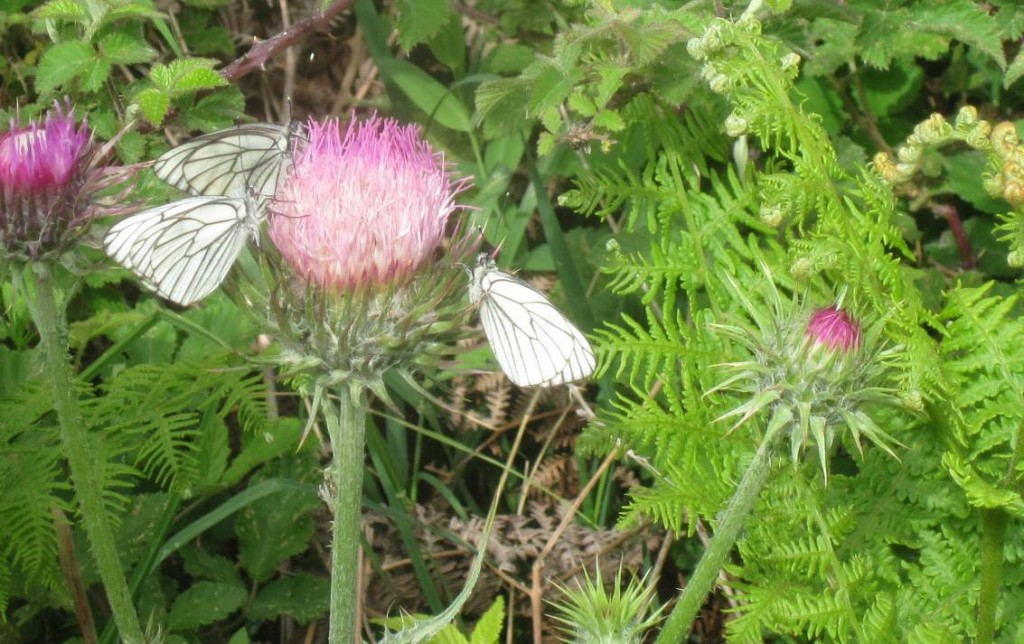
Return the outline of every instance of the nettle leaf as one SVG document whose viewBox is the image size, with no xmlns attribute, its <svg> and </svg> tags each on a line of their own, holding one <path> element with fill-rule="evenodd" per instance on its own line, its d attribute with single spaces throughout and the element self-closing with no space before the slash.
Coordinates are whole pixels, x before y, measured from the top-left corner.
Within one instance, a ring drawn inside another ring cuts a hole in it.
<svg viewBox="0 0 1024 644">
<path fill-rule="evenodd" d="M 35 11 L 35 18 L 42 20 L 60 20 L 82 24 L 87 24 L 88 12 L 85 6 L 81 3 L 74 0 L 53 0 L 46 3 Z"/>
<path fill-rule="evenodd" d="M 409 51 L 415 45 L 426 41 L 434 37 L 448 21 L 452 14 L 452 10 L 447 0 L 399 0 L 398 5 L 399 11 L 398 30 L 399 36 L 398 43 L 405 51 Z"/>
<path fill-rule="evenodd" d="M 93 92 L 100 90 L 109 77 L 112 67 L 110 62 L 102 58 L 94 58 L 86 67 L 81 78 L 81 87 L 84 91 Z"/>
<path fill-rule="evenodd" d="M 947 4 L 941 3 L 921 3 L 914 8 L 914 12 L 907 26 L 915 30 L 945 35 L 965 43 L 991 57 L 1004 70 L 1006 66 L 998 24 L 993 16 L 971 0 L 958 0 Z"/>
<path fill-rule="evenodd" d="M 328 613 L 329 605 L 329 582 L 327 578 L 303 574 L 299 574 L 275 581 L 263 587 L 246 612 L 250 618 L 267 621 L 271 620 L 282 614 L 289 615 L 303 625 Z"/>
<path fill-rule="evenodd" d="M 138 105 L 144 118 L 152 124 L 158 127 L 163 121 L 169 108 L 170 103 L 170 99 L 166 93 L 156 88 L 148 88 L 139 92 L 136 96 L 135 101 Z"/>
<path fill-rule="evenodd" d="M 172 606 L 167 622 L 170 629 L 178 631 L 187 630 L 215 622 L 225 618 L 241 608 L 246 603 L 247 591 L 240 585 L 211 582 L 198 582 L 178 596 Z"/>
<path fill-rule="evenodd" d="M 229 85 L 217 91 L 202 97 L 192 106 L 187 109 L 183 109 L 181 113 L 181 120 L 189 129 L 210 132 L 230 127 L 238 119 L 245 115 L 245 99 L 237 85 Z"/>
<path fill-rule="evenodd" d="M 298 492 L 285 491 L 259 500 L 245 508 L 236 518 L 236 527 L 240 548 L 239 560 L 256 582 L 264 581 L 272 575 L 280 562 L 306 549 L 314 531 L 314 525 L 309 511 L 319 503 L 317 498 Z"/>
<path fill-rule="evenodd" d="M 141 38 L 122 32 L 116 32 L 104 36 L 99 43 L 99 50 L 104 58 L 114 64 L 133 64 L 147 62 L 151 60 L 156 56 L 156 52 Z"/>
<path fill-rule="evenodd" d="M 121 20 L 132 19 L 145 18 L 155 22 L 164 20 L 164 16 L 149 3 L 144 0 L 136 0 L 123 3 L 112 8 L 104 17 L 102 23 L 104 25 L 110 24 Z"/>
<path fill-rule="evenodd" d="M 237 569 L 233 560 L 229 558 L 204 551 L 196 547 L 182 548 L 179 552 L 186 571 L 194 578 L 222 583 L 233 586 L 241 586 L 242 582 Z"/>
<path fill-rule="evenodd" d="M 164 90 L 171 96 L 178 96 L 184 94 L 226 85 L 227 81 L 212 69 L 219 62 L 213 59 L 197 58 L 175 60 L 166 65 L 155 65 L 150 72 L 150 80 L 158 87 Z"/>
<path fill-rule="evenodd" d="M 36 90 L 41 94 L 45 95 L 60 87 L 89 70 L 96 60 L 96 55 L 90 43 L 78 40 L 73 40 L 62 43 L 55 44 L 44 53 L 37 68 L 36 83 Z"/>
</svg>

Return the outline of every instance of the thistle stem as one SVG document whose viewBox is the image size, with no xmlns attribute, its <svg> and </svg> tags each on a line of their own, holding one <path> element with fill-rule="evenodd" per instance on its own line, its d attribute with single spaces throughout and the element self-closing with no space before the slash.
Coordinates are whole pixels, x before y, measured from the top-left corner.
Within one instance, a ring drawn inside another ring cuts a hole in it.
<svg viewBox="0 0 1024 644">
<path fill-rule="evenodd" d="M 1001 509 L 980 509 L 982 534 L 981 541 L 980 589 L 978 601 L 978 614 L 976 643 L 988 643 L 994 641 L 996 622 L 996 612 L 1001 584 L 1004 558 L 1005 537 L 1007 525 L 1007 513 Z"/>
<path fill-rule="evenodd" d="M 766 480 L 770 469 L 771 448 L 775 441 L 773 437 L 782 434 L 778 432 L 762 441 L 726 509 L 719 515 L 715 533 L 685 588 L 681 598 L 667 620 L 657 640 L 657 644 L 671 644 L 686 641 L 689 628 L 715 582 L 740 534 Z"/>
<path fill-rule="evenodd" d="M 49 264 L 39 262 L 31 265 L 35 297 L 27 298 L 39 334 L 45 362 L 45 367 L 51 387 L 54 407 L 60 428 L 64 452 L 70 471 L 88 540 L 121 638 L 129 644 L 142 643 L 143 636 L 117 552 L 112 531 L 102 499 L 102 459 L 97 456 L 86 431 L 75 391 L 75 383 L 69 363 L 65 319 L 58 313 L 52 269 Z"/>
<path fill-rule="evenodd" d="M 331 558 L 331 579 L 329 644 L 351 644 L 357 640 L 356 619 L 357 594 L 362 590 L 357 587 L 358 559 L 363 478 L 366 405 L 366 391 L 361 388 L 351 390 L 343 387 L 339 390 L 337 413 L 325 404 L 325 413 L 332 450 L 332 460 L 329 478 L 332 497 L 333 527 Z"/>
</svg>

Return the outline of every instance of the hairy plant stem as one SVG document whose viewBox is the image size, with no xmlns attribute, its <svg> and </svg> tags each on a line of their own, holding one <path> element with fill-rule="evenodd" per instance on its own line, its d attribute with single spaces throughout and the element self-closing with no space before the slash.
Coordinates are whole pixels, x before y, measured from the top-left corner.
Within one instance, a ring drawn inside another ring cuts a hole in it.
<svg viewBox="0 0 1024 644">
<path fill-rule="evenodd" d="M 980 589 L 978 601 L 978 618 L 975 642 L 982 644 L 993 642 L 996 628 L 996 612 L 1001 584 L 1004 558 L 1005 537 L 1008 519 L 1007 513 L 1001 509 L 980 509 L 982 534 L 981 541 Z"/>
<path fill-rule="evenodd" d="M 770 457 L 775 440 L 783 432 L 776 432 L 771 436 L 763 439 L 726 509 L 719 515 L 715 533 L 685 588 L 680 600 L 669 616 L 656 642 L 660 644 L 673 644 L 686 641 L 690 626 L 714 584 L 740 534 L 766 480 L 770 469 Z"/>
<path fill-rule="evenodd" d="M 336 412 L 329 405 L 324 406 L 332 452 L 332 461 L 329 475 L 330 503 L 333 515 L 329 639 L 330 644 L 351 644 L 357 640 L 356 621 L 357 594 L 361 589 L 357 587 L 358 556 L 364 463 L 366 393 L 364 388 L 352 389 L 343 386 L 338 392 L 338 406 Z"/>
<path fill-rule="evenodd" d="M 65 319 L 58 312 L 52 268 L 48 263 L 40 262 L 31 265 L 35 297 L 28 298 L 35 324 L 40 335 L 46 370 L 51 387 L 54 407 L 60 428 L 64 452 L 70 471 L 88 540 L 121 638 L 129 644 L 142 643 L 143 635 L 116 549 L 113 535 L 103 503 L 102 476 L 102 462 L 91 445 L 82 418 L 69 362 Z"/>
</svg>

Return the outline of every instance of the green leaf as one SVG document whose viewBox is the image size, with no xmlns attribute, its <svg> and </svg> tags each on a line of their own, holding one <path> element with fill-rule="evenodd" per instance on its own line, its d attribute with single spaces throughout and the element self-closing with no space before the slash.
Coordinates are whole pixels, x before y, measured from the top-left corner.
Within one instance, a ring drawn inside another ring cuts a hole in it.
<svg viewBox="0 0 1024 644">
<path fill-rule="evenodd" d="M 139 107 L 143 117 L 155 126 L 159 126 L 163 121 L 169 108 L 170 100 L 166 93 L 157 88 L 148 88 L 141 91 L 136 95 L 135 100 Z"/>
<path fill-rule="evenodd" d="M 476 104 L 477 116 L 488 138 L 496 138 L 500 135 L 511 135 L 518 132 L 525 122 L 529 101 L 529 87 L 523 80 L 502 78 L 482 83 L 476 93 Z"/>
<path fill-rule="evenodd" d="M 505 612 L 504 597 L 499 594 L 490 607 L 480 619 L 475 626 L 470 639 L 470 644 L 495 644 L 500 641 L 503 628 Z"/>
<path fill-rule="evenodd" d="M 1009 65 L 1006 71 L 1003 82 L 1004 88 L 1008 88 L 1024 74 L 1024 50 L 1019 50 L 1013 60 Z"/>
<path fill-rule="evenodd" d="M 246 603 L 247 591 L 239 585 L 202 581 L 195 584 L 178 596 L 172 605 L 167 622 L 169 629 L 179 631 L 188 630 L 224 619 L 242 607 Z"/>
<path fill-rule="evenodd" d="M 112 66 L 110 62 L 101 58 L 94 58 L 83 72 L 81 80 L 81 88 L 87 92 L 94 92 L 100 90 L 104 85 L 110 74 Z"/>
<path fill-rule="evenodd" d="M 95 53 L 89 43 L 78 40 L 73 40 L 62 43 L 55 44 L 44 53 L 38 66 L 36 78 L 36 89 L 41 95 L 46 95 L 88 70 L 95 60 Z"/>
<path fill-rule="evenodd" d="M 460 77 L 464 74 L 466 66 L 466 50 L 465 35 L 462 24 L 461 17 L 457 14 L 452 14 L 446 24 L 434 37 L 429 40 L 428 45 L 438 60 L 451 69 L 456 76 Z"/>
<path fill-rule="evenodd" d="M 376 61 L 382 76 L 394 83 L 423 113 L 442 126 L 460 132 L 468 132 L 473 128 L 468 110 L 451 91 L 417 66 L 407 62 L 393 58 L 381 58 Z"/>
<path fill-rule="evenodd" d="M 526 45 L 501 43 L 497 45 L 486 57 L 484 64 L 486 70 L 495 73 L 516 73 L 520 72 L 534 62 L 536 55 L 535 49 Z"/>
<path fill-rule="evenodd" d="M 986 54 L 996 62 L 1000 68 L 1005 69 L 1006 63 L 997 22 L 985 9 L 971 0 L 954 0 L 948 3 L 921 3 L 917 5 L 907 27 L 914 30 L 945 35 L 956 39 Z"/>
<path fill-rule="evenodd" d="M 249 618 L 266 621 L 271 621 L 282 615 L 289 615 L 301 624 L 306 624 L 328 613 L 330 589 L 328 578 L 302 574 L 298 574 L 275 581 L 264 587 L 253 601 L 247 612 Z"/>
<path fill-rule="evenodd" d="M 87 24 L 88 13 L 84 5 L 74 0 L 52 0 L 39 7 L 35 12 L 34 17 L 39 20 L 61 20 L 78 23 L 83 25 Z"/>
<path fill-rule="evenodd" d="M 398 5 L 399 16 L 398 25 L 398 44 L 403 50 L 408 51 L 415 45 L 429 40 L 434 37 L 449 20 L 453 14 L 448 0 L 399 0 Z"/>
<path fill-rule="evenodd" d="M 99 51 L 104 58 L 114 64 L 133 64 L 147 62 L 153 59 L 156 53 L 143 39 L 123 32 L 115 32 L 101 38 L 99 45 Z"/>
<path fill-rule="evenodd" d="M 181 120 L 188 129 L 206 132 L 211 132 L 229 127 L 239 119 L 245 117 L 245 99 L 237 85 L 230 85 L 202 97 L 192 106 L 187 109 L 182 110 Z"/>
<path fill-rule="evenodd" d="M 248 506 L 237 515 L 236 526 L 240 549 L 239 559 L 256 582 L 264 581 L 272 575 L 280 562 L 305 550 L 314 531 L 314 525 L 308 511 L 317 504 L 317 500 L 299 492 L 287 491 L 273 497 L 263 498 Z"/>
<path fill-rule="evenodd" d="M 200 58 L 177 59 L 166 65 L 158 64 L 151 69 L 150 80 L 158 87 L 165 90 L 168 94 L 174 97 L 184 94 L 226 85 L 227 81 L 212 69 L 219 64 L 217 60 Z"/>
<path fill-rule="evenodd" d="M 234 561 L 227 557 L 206 552 L 198 547 L 182 548 L 179 552 L 183 562 L 186 572 L 194 578 L 222 583 L 232 586 L 241 586 L 242 582 Z"/>
<path fill-rule="evenodd" d="M 296 418 L 280 418 L 274 423 L 265 436 L 247 434 L 243 436 L 243 445 L 241 451 L 224 474 L 221 483 L 227 486 L 234 485 L 258 466 L 276 457 L 294 451 L 303 430 L 303 424 Z"/>
</svg>

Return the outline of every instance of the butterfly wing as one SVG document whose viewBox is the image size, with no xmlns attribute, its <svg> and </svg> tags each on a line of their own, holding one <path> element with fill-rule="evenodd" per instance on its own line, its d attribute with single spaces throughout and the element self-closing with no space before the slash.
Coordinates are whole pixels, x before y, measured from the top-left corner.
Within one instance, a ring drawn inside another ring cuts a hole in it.
<svg viewBox="0 0 1024 644">
<path fill-rule="evenodd" d="M 220 285 L 237 258 L 254 226 L 254 216 L 251 205 L 244 199 L 220 197 L 192 197 L 138 213 L 125 218 L 110 229 L 104 239 L 104 246 L 109 256 L 138 275 L 145 284 L 161 296 L 182 305 L 188 305 L 207 296 Z"/>
<path fill-rule="evenodd" d="M 595 367 L 595 356 L 588 341 L 574 324 L 551 303 L 546 296 L 518 278 L 486 265 L 480 265 L 475 271 L 471 299 L 479 302 L 480 317 L 489 342 L 500 366 L 512 382 L 519 386 L 551 386 L 580 380 L 590 375 Z"/>
<path fill-rule="evenodd" d="M 304 136 L 299 128 L 263 123 L 241 125 L 194 138 L 164 153 L 154 162 L 154 171 L 160 179 L 194 195 L 213 196 L 237 196 L 249 189 L 262 198 L 273 196 L 281 176 L 288 168 L 293 138 Z"/>
</svg>

